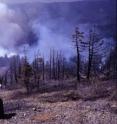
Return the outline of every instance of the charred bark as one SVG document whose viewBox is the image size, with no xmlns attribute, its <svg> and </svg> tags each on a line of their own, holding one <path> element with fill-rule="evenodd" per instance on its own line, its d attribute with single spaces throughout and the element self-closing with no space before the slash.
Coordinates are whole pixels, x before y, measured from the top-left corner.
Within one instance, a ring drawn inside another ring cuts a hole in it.
<svg viewBox="0 0 117 124">
<path fill-rule="evenodd" d="M 4 100 L 0 99 L 0 119 L 3 119 L 4 117 L 4 110 L 3 101 Z"/>
</svg>

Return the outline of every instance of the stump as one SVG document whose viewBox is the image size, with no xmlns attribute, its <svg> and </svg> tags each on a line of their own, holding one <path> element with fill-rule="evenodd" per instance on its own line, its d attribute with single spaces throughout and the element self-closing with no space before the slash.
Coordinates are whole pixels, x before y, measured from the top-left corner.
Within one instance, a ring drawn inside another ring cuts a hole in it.
<svg viewBox="0 0 117 124">
<path fill-rule="evenodd" d="M 0 119 L 3 119 L 4 117 L 4 110 L 3 101 L 4 100 L 0 99 Z"/>
</svg>

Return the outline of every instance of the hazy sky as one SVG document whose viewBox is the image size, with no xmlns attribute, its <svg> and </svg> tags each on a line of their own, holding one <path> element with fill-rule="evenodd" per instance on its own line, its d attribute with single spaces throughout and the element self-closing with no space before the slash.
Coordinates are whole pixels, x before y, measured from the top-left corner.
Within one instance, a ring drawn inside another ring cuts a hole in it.
<svg viewBox="0 0 117 124">
<path fill-rule="evenodd" d="M 80 0 L 19 0 L 21 1 L 15 0 L 0 0 L 0 2 L 11 3 L 19 3 L 32 2 L 67 2 L 78 1 L 82 1 Z"/>
<path fill-rule="evenodd" d="M 88 32 L 90 25 L 94 23 L 99 24 L 104 31 L 102 32 L 107 35 L 103 37 L 105 38 L 106 37 L 113 32 L 114 23 L 113 21 L 115 16 L 115 12 L 113 8 L 113 5 L 109 0 L 19 0 L 0 0 L 0 56 L 5 55 L 3 54 L 8 53 L 9 55 L 13 55 L 16 52 L 20 53 L 22 47 L 23 49 L 24 45 L 27 45 L 30 49 L 30 53 L 32 57 L 32 52 L 40 50 L 42 53 L 47 54 L 49 53 L 50 48 L 54 48 L 57 50 L 62 50 L 65 55 L 69 55 L 68 56 L 72 54 L 74 50 L 72 42 L 72 34 L 74 30 L 74 28 L 78 25 L 80 25 L 81 30 L 85 31 L 83 32 Z M 36 3 L 37 1 L 42 2 L 66 2 L 65 4 L 61 3 L 57 4 L 38 4 Z M 75 1 L 93 1 L 91 2 L 87 2 L 67 3 L 68 2 L 72 2 Z M 37 40 L 36 41 L 34 34 L 39 39 Z M 33 2 L 30 4 L 25 4 L 28 2 Z M 95 1 L 99 1 L 101 2 L 99 2 L 95 4 Z M 101 1 L 109 1 L 104 3 Z M 23 3 L 21 4 L 16 4 L 18 3 Z"/>
<path fill-rule="evenodd" d="M 46 3 L 53 2 L 67 2 L 80 1 L 99 1 L 97 0 L 0 0 L 0 2 L 9 3 L 20 3 L 33 2 L 48 2 Z M 103 0 L 103 1 L 104 1 L 105 0 Z"/>
</svg>

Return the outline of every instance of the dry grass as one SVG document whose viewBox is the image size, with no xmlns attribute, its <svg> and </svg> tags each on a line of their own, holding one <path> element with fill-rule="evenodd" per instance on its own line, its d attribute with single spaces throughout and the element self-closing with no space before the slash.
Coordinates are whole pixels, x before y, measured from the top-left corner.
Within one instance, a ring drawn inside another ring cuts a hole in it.
<svg viewBox="0 0 117 124">
<path fill-rule="evenodd" d="M 56 119 L 56 114 L 54 113 L 40 113 L 40 114 L 33 116 L 32 119 L 33 120 L 40 122 L 44 122 L 51 121 Z"/>
<path fill-rule="evenodd" d="M 93 124 L 109 124 L 117 124 L 117 106 L 116 101 L 113 101 L 108 99 L 109 97 L 108 93 L 111 93 L 113 90 L 113 84 L 111 81 L 110 83 L 106 82 L 100 82 L 100 83 L 92 85 L 83 85 L 79 86 L 78 90 L 69 90 L 55 91 L 43 93 L 36 93 L 29 96 L 26 95 L 22 89 L 17 90 L 3 91 L 0 92 L 0 96 L 2 97 L 4 101 L 4 106 L 9 109 L 5 109 L 7 110 L 11 110 L 7 112 L 15 112 L 16 114 L 17 115 L 9 120 L 0 120 L 0 124 L 37 124 L 35 123 L 42 124 Z M 23 98 L 22 96 L 23 93 Z M 86 99 L 85 101 L 83 100 Z"/>
</svg>

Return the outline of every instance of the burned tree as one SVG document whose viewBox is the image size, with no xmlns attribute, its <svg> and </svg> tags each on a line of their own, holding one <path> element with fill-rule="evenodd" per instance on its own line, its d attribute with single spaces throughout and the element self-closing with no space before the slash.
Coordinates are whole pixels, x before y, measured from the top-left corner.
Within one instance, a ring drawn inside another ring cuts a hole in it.
<svg viewBox="0 0 117 124">
<path fill-rule="evenodd" d="M 33 76 L 34 82 L 37 86 L 38 91 L 39 89 L 39 79 L 40 81 L 39 72 L 39 68 L 38 59 L 36 58 L 38 58 L 35 54 L 35 58 L 32 64 L 33 72 Z"/>
<path fill-rule="evenodd" d="M 4 110 L 3 101 L 0 97 L 0 119 L 3 119 L 4 117 Z"/>
<path fill-rule="evenodd" d="M 13 67 L 14 69 L 13 65 L 14 66 L 12 62 L 11 60 L 9 69 L 10 73 L 10 83 L 12 86 L 13 82 L 13 74 L 14 76 Z"/>
<path fill-rule="evenodd" d="M 0 88 L 2 88 L 3 80 L 3 76 L 0 76 Z"/>
<path fill-rule="evenodd" d="M 28 62 L 26 57 L 25 56 L 24 61 L 22 68 L 22 78 L 25 86 L 28 94 L 30 93 L 30 79 L 32 75 L 32 68 Z"/>
<path fill-rule="evenodd" d="M 9 71 L 10 75 L 9 73 L 10 77 L 10 82 L 12 85 L 14 81 L 17 85 L 18 81 L 18 80 L 21 74 L 21 67 L 20 56 L 16 55 L 18 56 L 14 55 L 16 56 L 11 57 L 10 62 Z"/>
<path fill-rule="evenodd" d="M 51 81 L 52 77 L 52 54 L 50 49 L 50 53 L 49 64 L 49 78 Z"/>
<path fill-rule="evenodd" d="M 39 92 L 39 87 L 40 83 L 41 73 L 40 62 L 40 58 L 38 56 L 34 58 L 36 59 L 33 61 L 33 73 L 34 83 L 33 86 L 34 84 Z"/>
<path fill-rule="evenodd" d="M 17 66 L 17 57 L 15 55 L 13 58 L 13 64 L 12 62 L 13 66 L 13 70 L 14 76 L 14 80 L 17 84 L 18 81 L 17 70 L 18 69 Z"/>
<path fill-rule="evenodd" d="M 91 72 L 94 72 L 96 75 L 96 71 L 100 70 L 99 69 L 99 63 L 101 63 L 102 56 L 104 56 L 104 48 L 102 47 L 103 45 L 103 39 L 102 41 L 100 36 L 96 31 L 96 27 L 94 26 L 89 32 L 89 36 L 88 40 L 82 41 L 80 43 L 81 49 L 85 50 L 86 55 L 88 55 L 88 59 L 87 70 L 87 79 L 89 80 L 91 76 Z"/>
<path fill-rule="evenodd" d="M 42 63 L 42 69 L 43 81 L 45 80 L 45 61 L 43 56 Z"/>
<path fill-rule="evenodd" d="M 6 86 L 8 83 L 8 71 L 6 71 L 4 75 L 4 85 Z"/>
<path fill-rule="evenodd" d="M 65 58 L 63 56 L 62 61 L 62 78 L 64 81 L 65 77 Z"/>
<path fill-rule="evenodd" d="M 57 65 L 56 64 L 57 67 L 57 79 L 60 80 L 60 66 L 61 62 L 60 64 L 61 59 L 60 61 L 60 56 L 58 52 L 57 53 L 57 59 L 56 57 L 57 61 L 56 59 L 57 63 L 56 61 Z"/>
<path fill-rule="evenodd" d="M 56 71 L 55 58 L 55 50 L 53 50 L 52 57 L 52 78 L 55 79 L 56 79 Z"/>
<path fill-rule="evenodd" d="M 100 51 L 101 51 L 102 56 L 103 54 L 104 53 L 102 47 L 103 43 L 103 39 L 102 41 L 100 37 L 96 32 L 96 29 L 94 25 L 94 27 L 91 31 L 90 29 L 89 35 L 88 46 L 88 64 L 87 79 L 89 79 L 90 78 L 91 72 L 92 67 L 95 67 L 97 65 L 94 63 L 98 62 L 99 59 L 102 59 L 98 57 L 100 56 L 101 58 L 99 50 Z M 97 64 L 99 67 L 98 63 Z"/>
<path fill-rule="evenodd" d="M 73 42 L 75 45 L 77 56 L 77 81 L 80 81 L 80 43 L 82 40 L 83 39 L 83 35 L 84 33 L 79 31 L 79 30 L 78 26 L 75 30 L 75 33 L 73 35 Z"/>
<path fill-rule="evenodd" d="M 49 79 L 52 80 L 50 79 L 57 80 L 63 79 L 65 72 L 64 67 L 65 69 L 65 67 L 64 63 L 65 65 L 64 60 L 65 59 L 61 53 L 61 50 L 60 52 L 53 49 L 54 50 L 50 50 L 50 55 L 49 60 L 48 64 L 49 63 L 48 69 L 49 67 L 48 71 L 49 69 Z"/>
</svg>

